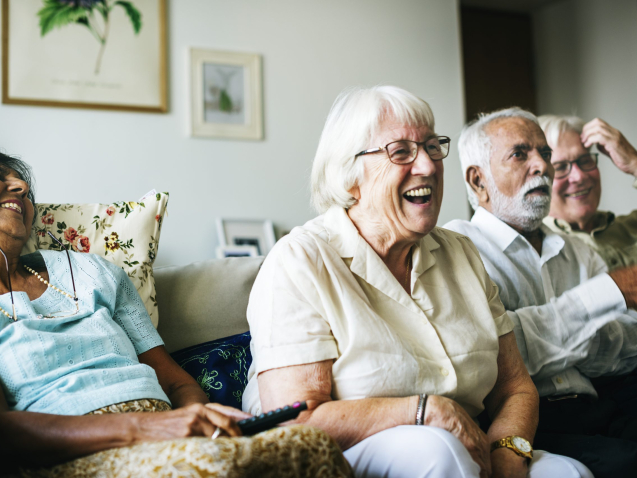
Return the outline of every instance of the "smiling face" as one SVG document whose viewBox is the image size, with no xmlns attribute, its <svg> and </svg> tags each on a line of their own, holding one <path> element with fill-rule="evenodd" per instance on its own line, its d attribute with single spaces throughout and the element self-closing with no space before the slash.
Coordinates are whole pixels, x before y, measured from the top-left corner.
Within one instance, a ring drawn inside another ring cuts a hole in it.
<svg viewBox="0 0 637 478">
<path fill-rule="evenodd" d="M 27 197 L 29 190 L 28 186 L 13 169 L 0 167 L 0 234 L 8 236 L 13 239 L 25 243 L 31 233 L 34 211 L 33 205 Z"/>
<path fill-rule="evenodd" d="M 598 208 L 601 196 L 601 187 L 600 174 L 597 168 L 591 171 L 582 171 L 577 164 L 572 164 L 572 168 L 568 176 L 555 180 L 553 184 L 553 195 L 551 203 L 550 215 L 568 222 L 574 228 L 589 231 L 593 217 Z M 573 161 L 589 152 L 582 144 L 579 133 L 572 131 L 566 131 L 561 134 L 557 145 L 553 145 L 553 152 L 552 163 L 563 161 Z"/>
<path fill-rule="evenodd" d="M 534 231 L 549 212 L 551 192 L 551 183 L 555 174 L 550 162 L 551 151 L 539 126 L 533 122 L 520 117 L 496 119 L 485 127 L 485 133 L 489 136 L 491 144 L 491 155 L 490 160 L 491 178 L 486 180 L 490 201 L 485 207 L 502 220 L 519 231 Z"/>
<path fill-rule="evenodd" d="M 350 209 L 355 211 L 357 227 L 365 239 L 369 240 L 363 232 L 372 230 L 389 242 L 415 242 L 430 232 L 436 224 L 440 210 L 443 194 L 443 160 L 432 161 L 420 145 L 417 157 L 411 164 L 399 165 L 391 163 L 385 151 L 361 156 L 356 160 L 364 161 L 364 177 L 360 185 L 352 190 L 352 195 L 359 201 Z M 428 126 L 410 126 L 386 121 L 380 125 L 379 132 L 370 142 L 369 148 L 384 146 L 394 141 L 407 140 L 422 142 L 436 135 Z"/>
</svg>

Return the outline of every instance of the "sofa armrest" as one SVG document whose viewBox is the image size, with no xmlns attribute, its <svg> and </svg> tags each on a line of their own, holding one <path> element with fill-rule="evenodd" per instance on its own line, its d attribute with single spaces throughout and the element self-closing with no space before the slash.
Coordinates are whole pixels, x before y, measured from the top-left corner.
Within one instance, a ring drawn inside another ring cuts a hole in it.
<svg viewBox="0 0 637 478">
<path fill-rule="evenodd" d="M 238 258 L 216 259 L 179 266 L 160 267 L 154 270 L 158 305 L 160 319 L 158 329 L 169 353 L 193 345 L 244 332 L 249 330 L 246 314 L 249 294 L 263 259 L 264 258 Z"/>
</svg>

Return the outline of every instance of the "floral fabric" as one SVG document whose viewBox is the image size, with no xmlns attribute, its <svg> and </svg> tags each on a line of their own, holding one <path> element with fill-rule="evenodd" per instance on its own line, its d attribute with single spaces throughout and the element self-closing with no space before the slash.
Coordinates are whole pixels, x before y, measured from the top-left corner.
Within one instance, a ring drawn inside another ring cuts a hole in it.
<svg viewBox="0 0 637 478">
<path fill-rule="evenodd" d="M 352 478 L 353 474 L 339 447 L 327 433 L 319 429 L 300 425 L 276 428 L 250 437 L 222 437 L 212 440 L 206 437 L 197 437 L 146 443 L 130 447 L 111 449 L 47 469 L 31 470 L 21 470 L 21 475 L 26 478 L 72 478 L 89 477 L 112 478 L 205 478 Z"/>
<path fill-rule="evenodd" d="M 247 373 L 252 362 L 252 356 L 250 350 L 251 333 L 247 332 L 185 348 L 171 354 L 174 360 L 196 380 L 208 397 L 210 401 L 240 408 L 244 389 L 247 385 Z"/>
<path fill-rule="evenodd" d="M 101 256 L 122 268 L 130 278 L 141 297 L 155 327 L 158 323 L 158 313 L 153 272 L 152 267 L 156 256 L 163 218 L 168 200 L 168 193 L 159 193 L 147 197 L 141 202 L 117 202 L 110 204 L 35 204 L 36 216 L 31 236 L 21 254 L 31 253 L 39 249 L 60 250 L 60 246 L 46 233 L 50 232 L 70 250 L 82 253 L 93 253 Z"/>
</svg>

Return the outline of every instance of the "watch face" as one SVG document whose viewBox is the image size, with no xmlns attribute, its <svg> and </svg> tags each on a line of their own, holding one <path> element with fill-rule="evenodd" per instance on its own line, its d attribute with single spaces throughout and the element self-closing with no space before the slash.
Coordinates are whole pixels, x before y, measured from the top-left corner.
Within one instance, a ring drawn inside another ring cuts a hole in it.
<svg viewBox="0 0 637 478">
<path fill-rule="evenodd" d="M 525 439 L 521 437 L 515 436 L 513 437 L 512 438 L 512 442 L 515 447 L 519 450 L 523 452 L 528 453 L 532 450 L 530 443 Z"/>
</svg>

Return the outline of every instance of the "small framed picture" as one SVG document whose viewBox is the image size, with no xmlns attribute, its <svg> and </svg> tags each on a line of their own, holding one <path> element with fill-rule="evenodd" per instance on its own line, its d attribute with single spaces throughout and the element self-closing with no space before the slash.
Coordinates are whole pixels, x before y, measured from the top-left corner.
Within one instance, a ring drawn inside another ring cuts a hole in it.
<svg viewBox="0 0 637 478">
<path fill-rule="evenodd" d="M 264 256 L 270 251 L 276 241 L 272 221 L 268 220 L 237 220 L 218 218 L 217 223 L 218 238 L 220 246 L 251 246 L 257 249 L 257 255 Z"/>
<path fill-rule="evenodd" d="M 216 257 L 220 259 L 224 258 L 239 257 L 255 257 L 259 256 L 257 248 L 254 246 L 218 246 L 216 250 Z"/>
<path fill-rule="evenodd" d="M 261 56 L 256 54 L 225 52 L 192 48 L 191 53 L 191 135 L 199 137 L 208 137 L 259 140 L 263 139 L 262 89 L 261 78 Z"/>
</svg>

